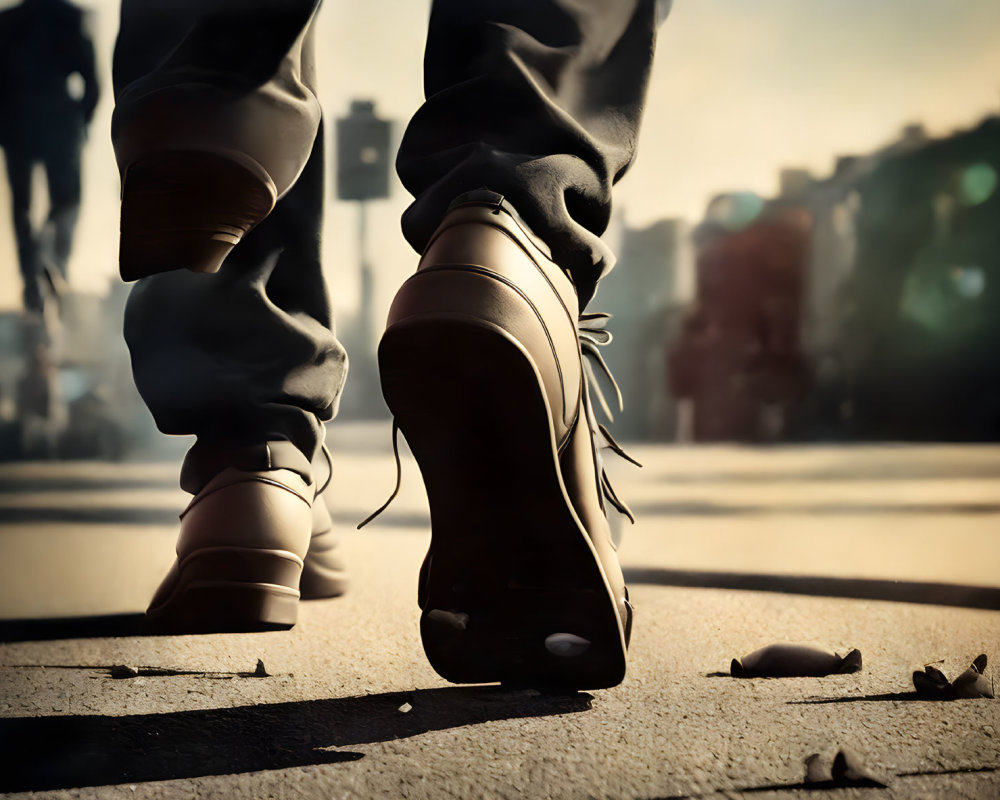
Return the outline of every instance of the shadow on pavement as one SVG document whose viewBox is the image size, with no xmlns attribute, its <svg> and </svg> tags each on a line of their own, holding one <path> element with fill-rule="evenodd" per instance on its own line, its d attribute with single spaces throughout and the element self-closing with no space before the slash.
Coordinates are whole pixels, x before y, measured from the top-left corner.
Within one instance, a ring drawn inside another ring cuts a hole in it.
<svg viewBox="0 0 1000 800">
<path fill-rule="evenodd" d="M 728 589 L 784 593 L 817 596 L 943 605 L 996 610 L 1000 609 L 1000 588 L 938 583 L 808 576 L 716 572 L 675 570 L 662 568 L 631 568 L 624 570 L 626 581 L 631 584 L 647 584 L 694 588 Z"/>
<path fill-rule="evenodd" d="M 777 783 L 727 790 L 735 794 L 753 794 L 782 792 L 783 798 L 788 792 L 805 793 L 842 791 L 852 789 L 869 789 L 881 791 L 889 791 L 890 787 L 869 779 L 862 778 L 836 781 L 832 780 L 811 782 L 785 783 Z M 998 771 L 994 766 L 950 769 L 936 769 L 899 773 L 891 778 L 903 779 L 961 775 L 989 774 Z M 713 791 L 709 794 L 661 796 L 654 800 L 695 800 L 702 797 L 717 796 L 719 792 Z"/>
<path fill-rule="evenodd" d="M 911 464 L 894 463 L 889 467 L 866 468 L 859 464 L 853 464 L 848 468 L 832 468 L 816 470 L 706 472 L 663 472 L 656 475 L 656 480 L 679 485 L 708 485 L 718 483 L 759 484 L 817 482 L 864 482 L 919 480 L 984 480 L 1000 478 L 1000 467 L 995 465 L 957 466 L 930 464 L 917 461 Z"/>
<path fill-rule="evenodd" d="M 936 702 L 920 696 L 915 690 L 910 692 L 899 692 L 860 696 L 818 698 L 795 701 L 788 701 L 788 705 L 812 705 L 833 704 L 857 702 L 884 702 L 907 701 L 917 701 Z"/>
<path fill-rule="evenodd" d="M 772 592 L 813 596 L 914 603 L 1000 610 L 1000 588 L 937 583 L 807 576 L 693 571 L 634 567 L 624 569 L 626 581 L 634 585 L 657 585 L 679 587 Z M 0 643 L 70 639 L 108 638 L 163 635 L 163 631 L 147 628 L 143 614 L 115 614 L 100 616 L 0 620 Z"/>
<path fill-rule="evenodd" d="M 548 696 L 530 692 L 512 692 L 496 687 L 452 687 L 417 691 L 245 707 L 130 716 L 74 716 L 0 719 L 0 792 L 37 791 L 190 778 L 353 761 L 363 758 L 365 754 L 340 748 L 407 738 L 430 732 L 501 720 L 566 714 L 588 710 L 592 697 L 587 694 Z M 413 707 L 407 714 L 399 709 L 407 702 Z"/>
<path fill-rule="evenodd" d="M 145 615 L 140 613 L 130 613 L 79 617 L 0 620 L 0 643 L 6 643 L 30 641 L 46 641 L 68 639 L 111 638 L 160 635 L 146 628 Z"/>
<path fill-rule="evenodd" d="M 77 523 L 139 525 L 177 525 L 179 517 L 179 509 L 147 507 L 17 507 L 0 509 L 0 524 L 23 523 Z"/>
<path fill-rule="evenodd" d="M 131 507 L 90 507 L 86 506 L 46 507 L 38 506 L 0 508 L 0 525 L 26 523 L 75 523 L 141 525 L 177 525 L 181 508 Z M 379 517 L 378 525 L 383 527 L 430 528 L 429 512 L 424 511 L 412 513 L 387 513 Z M 363 511 L 335 511 L 330 514 L 334 521 L 354 528 L 368 513 Z"/>
<path fill-rule="evenodd" d="M 633 504 L 633 510 L 641 515 L 692 516 L 742 516 L 782 514 L 820 516 L 865 516 L 885 514 L 912 515 L 991 515 L 1000 513 L 1000 503 L 918 503 L 896 504 L 861 503 L 782 504 L 770 503 L 758 505 L 747 505 L 691 501 L 679 501 Z"/>
<path fill-rule="evenodd" d="M 92 479 L 84 478 L 50 478 L 7 476 L 0 483 L 0 494 L 16 494 L 28 492 L 67 492 L 90 491 L 114 491 L 160 489 L 173 489 L 177 487 L 177 480 L 175 476 L 169 479 L 104 477 Z"/>
<path fill-rule="evenodd" d="M 410 528 L 430 529 L 430 516 L 427 510 L 413 512 L 402 512 L 384 511 L 365 531 L 377 532 L 379 527 Z M 330 512 L 332 521 L 340 524 L 349 525 L 351 529 L 355 529 L 357 525 L 371 513 L 367 510 L 350 512 L 331 508 Z"/>
</svg>

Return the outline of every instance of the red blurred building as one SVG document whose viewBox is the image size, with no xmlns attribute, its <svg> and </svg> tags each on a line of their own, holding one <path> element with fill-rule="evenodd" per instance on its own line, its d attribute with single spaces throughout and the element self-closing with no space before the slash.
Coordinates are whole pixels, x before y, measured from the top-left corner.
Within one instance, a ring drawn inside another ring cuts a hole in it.
<svg viewBox="0 0 1000 800">
<path fill-rule="evenodd" d="M 706 220 L 696 232 L 697 299 L 669 356 L 670 389 L 675 398 L 693 401 L 693 437 L 695 441 L 767 441 L 785 438 L 806 389 L 806 370 L 800 340 L 805 277 L 809 253 L 811 217 L 801 206 L 778 202 L 765 206 L 753 195 L 726 195 L 713 200 Z"/>
</svg>

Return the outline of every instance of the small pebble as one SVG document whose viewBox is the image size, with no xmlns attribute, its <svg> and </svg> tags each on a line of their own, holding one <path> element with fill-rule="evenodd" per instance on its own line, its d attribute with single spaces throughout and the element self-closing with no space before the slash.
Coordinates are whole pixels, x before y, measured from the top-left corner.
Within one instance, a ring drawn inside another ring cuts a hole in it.
<svg viewBox="0 0 1000 800">
<path fill-rule="evenodd" d="M 110 677 L 114 679 L 127 679 L 137 677 L 139 674 L 139 669 L 135 667 L 126 665 L 113 665 L 109 671 Z"/>
<path fill-rule="evenodd" d="M 409 713 L 412 709 L 412 705 L 407 702 L 399 707 L 398 711 L 402 713 Z"/>
<path fill-rule="evenodd" d="M 813 753 L 805 759 L 806 772 L 805 783 L 818 783 L 831 780 L 830 764 L 825 763 L 820 753 Z"/>
</svg>

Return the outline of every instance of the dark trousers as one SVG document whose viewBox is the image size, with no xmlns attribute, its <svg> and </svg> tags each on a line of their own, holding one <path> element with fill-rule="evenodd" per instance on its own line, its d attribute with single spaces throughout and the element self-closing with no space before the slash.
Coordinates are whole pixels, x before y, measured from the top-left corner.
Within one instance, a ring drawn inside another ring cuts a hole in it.
<svg viewBox="0 0 1000 800">
<path fill-rule="evenodd" d="M 5 158 L 11 194 L 11 207 L 20 269 L 23 281 L 23 302 L 25 310 L 38 311 L 42 309 L 44 296 L 41 287 L 43 265 L 53 267 L 65 278 L 81 201 L 80 144 L 75 136 L 64 141 L 48 142 L 45 148 L 37 151 L 11 146 L 5 147 Z M 32 195 L 32 171 L 38 163 L 44 168 L 50 203 L 45 232 L 47 239 L 44 265 L 39 233 L 32 229 L 30 214 Z"/>
<path fill-rule="evenodd" d="M 575 283 L 584 306 L 614 258 L 599 238 L 609 222 L 612 187 L 632 162 L 656 29 L 656 0 L 434 0 L 424 62 L 426 100 L 407 127 L 397 159 L 398 174 L 415 199 L 402 218 L 404 235 L 419 253 L 455 196 L 483 186 L 504 195 L 546 244 Z M 320 442 L 323 422 L 334 415 L 348 362 L 335 337 L 319 257 L 324 172 L 322 128 L 307 142 L 300 124 L 291 135 L 275 143 L 282 159 L 305 159 L 302 175 L 273 211 L 233 252 L 216 275 L 199 275 L 180 270 L 144 278 L 133 290 L 126 313 L 126 332 L 137 385 L 163 432 L 199 436 L 184 466 L 192 489 L 219 463 L 219 453 L 270 440 L 289 440 L 309 459 Z M 307 24 L 318 0 L 125 0 L 114 66 L 115 90 L 120 106 L 132 86 L 163 86 L 176 79 L 207 82 L 236 99 L 250 92 L 278 92 L 294 82 L 298 92 L 311 92 L 312 66 L 309 48 L 300 46 L 295 25 Z"/>
</svg>

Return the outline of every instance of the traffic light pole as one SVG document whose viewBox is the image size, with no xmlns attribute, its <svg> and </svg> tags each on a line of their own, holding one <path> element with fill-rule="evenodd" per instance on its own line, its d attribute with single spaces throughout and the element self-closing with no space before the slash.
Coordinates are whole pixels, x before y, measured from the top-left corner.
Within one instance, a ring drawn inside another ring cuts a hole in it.
<svg viewBox="0 0 1000 800">
<path fill-rule="evenodd" d="M 375 349 L 373 339 L 373 302 L 374 286 L 373 273 L 368 253 L 367 216 L 367 201 L 359 200 L 358 248 L 360 264 L 360 296 L 359 323 L 361 344 L 364 353 L 373 353 Z"/>
<path fill-rule="evenodd" d="M 389 197 L 390 123 L 376 116 L 374 101 L 357 99 L 351 103 L 349 114 L 336 120 L 337 162 L 336 194 L 339 199 L 358 202 L 358 257 L 360 272 L 360 303 L 357 315 L 345 333 L 344 343 L 350 351 L 350 377 L 342 408 L 345 414 L 361 419 L 379 418 L 383 415 L 376 359 L 374 304 L 374 272 L 368 246 L 368 201 Z"/>
</svg>

